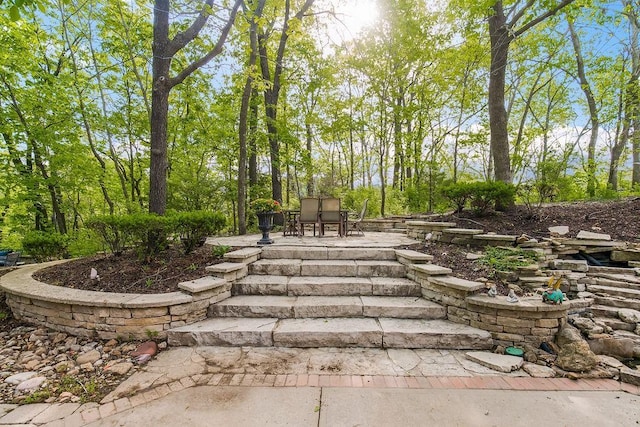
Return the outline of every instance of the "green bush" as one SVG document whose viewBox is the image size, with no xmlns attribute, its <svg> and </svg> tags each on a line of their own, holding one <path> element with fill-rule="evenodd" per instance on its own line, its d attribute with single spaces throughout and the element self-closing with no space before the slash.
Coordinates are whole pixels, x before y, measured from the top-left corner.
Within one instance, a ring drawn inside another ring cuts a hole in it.
<svg viewBox="0 0 640 427">
<path fill-rule="evenodd" d="M 119 221 L 121 228 L 121 232 L 125 235 L 125 240 L 129 241 L 129 236 L 133 242 L 140 259 L 148 260 L 168 247 L 168 238 L 172 224 L 168 217 L 149 213 L 137 213 L 120 217 Z"/>
<path fill-rule="evenodd" d="M 471 184 L 470 201 L 471 206 L 475 214 L 480 215 L 486 214 L 491 208 L 501 209 L 509 206 L 513 204 L 515 193 L 515 186 L 501 181 L 493 182 L 475 182 Z"/>
<path fill-rule="evenodd" d="M 85 224 L 88 228 L 97 233 L 107 246 L 111 252 L 116 255 L 120 255 L 124 250 L 127 244 L 127 236 L 123 231 L 123 221 L 121 216 L 100 216 L 89 219 Z"/>
<path fill-rule="evenodd" d="M 455 207 L 455 212 L 458 213 L 462 212 L 471 196 L 472 186 L 475 183 L 459 182 L 455 183 L 451 183 L 445 186 L 441 190 L 442 196 L 449 200 L 451 204 Z"/>
<path fill-rule="evenodd" d="M 61 234 L 38 231 L 33 231 L 26 234 L 22 241 L 22 246 L 25 252 L 31 255 L 36 262 L 41 262 L 68 257 L 69 237 Z"/>
<path fill-rule="evenodd" d="M 195 211 L 189 212 L 182 212 L 171 215 L 170 220 L 173 225 L 175 230 L 179 235 L 184 248 L 185 254 L 192 252 L 198 245 L 202 245 L 206 237 L 220 231 L 226 224 L 226 220 L 224 215 L 218 212 Z"/>
</svg>

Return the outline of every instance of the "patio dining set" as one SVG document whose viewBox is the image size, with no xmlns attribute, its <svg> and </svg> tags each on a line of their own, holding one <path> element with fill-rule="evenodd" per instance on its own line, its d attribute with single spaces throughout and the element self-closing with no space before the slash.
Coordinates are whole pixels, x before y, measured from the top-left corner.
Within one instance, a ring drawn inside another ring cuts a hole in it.
<svg viewBox="0 0 640 427">
<path fill-rule="evenodd" d="M 300 199 L 300 209 L 283 211 L 284 219 L 284 236 L 305 236 L 305 226 L 313 226 L 313 236 L 316 236 L 316 228 L 318 231 L 318 236 L 322 238 L 325 234 L 325 225 L 337 225 L 338 235 L 342 237 L 356 233 L 363 236 L 364 234 L 361 225 L 363 219 L 366 212 L 368 199 L 364 201 L 359 217 L 350 219 L 348 210 L 342 209 L 341 204 L 341 199 L 330 197 L 320 198 L 309 197 Z"/>
</svg>

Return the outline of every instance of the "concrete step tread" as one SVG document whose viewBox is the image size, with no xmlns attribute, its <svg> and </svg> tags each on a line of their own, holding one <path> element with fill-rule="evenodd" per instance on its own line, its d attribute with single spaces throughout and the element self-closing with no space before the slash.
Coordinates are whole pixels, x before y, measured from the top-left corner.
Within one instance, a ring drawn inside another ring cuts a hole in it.
<svg viewBox="0 0 640 427">
<path fill-rule="evenodd" d="M 599 305 L 600 305 L 618 308 L 629 308 L 637 310 L 640 310 L 640 299 L 631 298 L 627 298 L 620 296 L 602 296 L 596 295 L 594 298 L 594 302 Z"/>
<path fill-rule="evenodd" d="M 492 345 L 491 335 L 486 331 L 444 320 L 369 318 L 312 318 L 292 319 L 256 318 L 215 318 L 167 331 L 169 345 L 222 345 L 241 346 L 245 345 L 295 347 L 377 347 L 400 348 L 477 349 L 489 349 Z"/>
<path fill-rule="evenodd" d="M 247 276 L 235 283 L 233 289 L 234 294 L 238 294 L 308 296 L 337 296 L 341 295 L 348 296 L 374 295 L 395 296 L 421 296 L 420 284 L 406 278 L 398 277 L 349 277 L 327 276 L 295 276 L 265 275 L 257 274 Z"/>
<path fill-rule="evenodd" d="M 325 317 L 331 318 L 338 317 L 386 317 L 409 318 L 444 318 L 446 314 L 446 309 L 438 304 L 425 300 L 420 297 L 352 296 L 287 296 L 239 295 L 224 300 L 210 307 L 209 316 L 254 317 L 262 317 L 266 316 L 282 318 Z"/>
<path fill-rule="evenodd" d="M 634 290 L 636 289 L 614 287 L 610 286 L 594 285 L 587 285 L 587 291 L 595 293 L 599 292 L 611 295 L 623 296 L 631 298 L 640 299 L 640 290 Z"/>
</svg>

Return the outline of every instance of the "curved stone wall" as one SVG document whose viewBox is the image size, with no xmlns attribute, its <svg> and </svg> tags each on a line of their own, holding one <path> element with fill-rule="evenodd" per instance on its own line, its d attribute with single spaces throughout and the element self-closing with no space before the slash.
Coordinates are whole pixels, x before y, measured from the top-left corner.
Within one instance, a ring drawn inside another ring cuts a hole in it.
<svg viewBox="0 0 640 427">
<path fill-rule="evenodd" d="M 165 338 L 168 329 L 196 322 L 206 318 L 209 305 L 229 297 L 231 293 L 231 282 L 220 278 L 208 277 L 180 284 L 181 291 L 161 294 L 137 294 L 111 293 L 80 290 L 45 284 L 32 278 L 32 273 L 61 261 L 48 263 L 27 265 L 0 277 L 0 291 L 5 293 L 7 303 L 17 319 L 44 326 L 78 336 L 97 337 L 104 339 L 116 338 L 125 340 L 157 338 Z"/>
</svg>

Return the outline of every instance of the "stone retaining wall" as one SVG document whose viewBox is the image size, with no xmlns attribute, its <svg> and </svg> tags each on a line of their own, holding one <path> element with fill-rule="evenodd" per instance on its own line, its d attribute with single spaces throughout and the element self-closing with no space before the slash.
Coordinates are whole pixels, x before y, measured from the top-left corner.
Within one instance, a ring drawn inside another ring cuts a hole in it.
<svg viewBox="0 0 640 427">
<path fill-rule="evenodd" d="M 485 330 L 491 333 L 495 345 L 510 346 L 522 346 L 526 344 L 537 347 L 543 342 L 551 342 L 559 328 L 566 322 L 567 311 L 571 309 L 571 302 L 558 305 L 543 304 L 540 297 L 521 298 L 518 303 L 509 303 L 504 296 L 491 297 L 477 293 L 484 288 L 484 284 L 441 274 L 433 274 L 423 269 L 413 267 L 407 276 L 420 284 L 424 298 L 446 306 L 448 320 Z"/>
<path fill-rule="evenodd" d="M 50 285 L 37 281 L 30 276 L 37 270 L 49 266 L 56 262 L 25 266 L 0 277 L 0 290 L 5 293 L 7 303 L 17 319 L 44 326 L 76 336 L 98 337 L 104 339 L 116 338 L 125 340 L 157 338 L 165 338 L 168 329 L 190 324 L 206 319 L 208 306 L 231 295 L 231 283 L 219 278 L 209 277 L 179 284 L 182 291 L 162 294 L 128 294 L 78 290 Z"/>
</svg>

